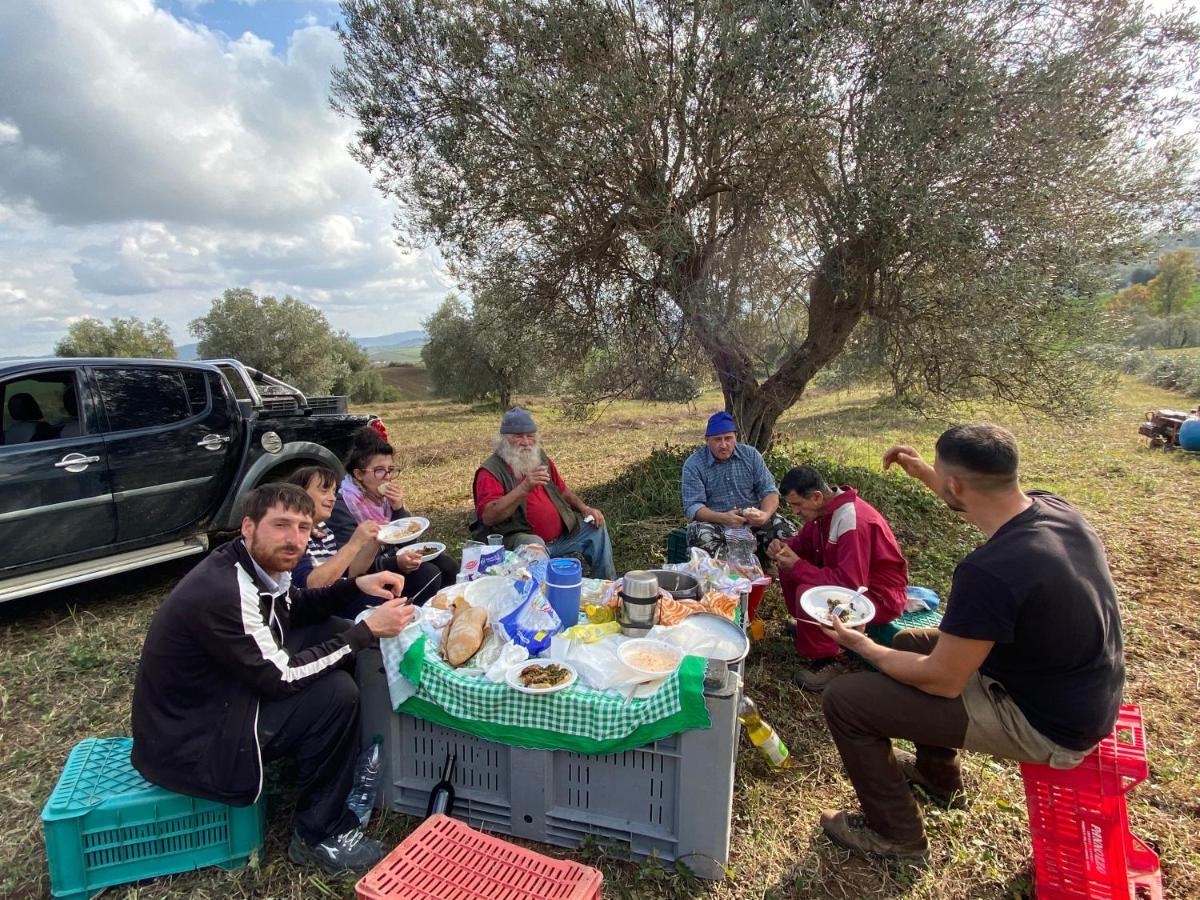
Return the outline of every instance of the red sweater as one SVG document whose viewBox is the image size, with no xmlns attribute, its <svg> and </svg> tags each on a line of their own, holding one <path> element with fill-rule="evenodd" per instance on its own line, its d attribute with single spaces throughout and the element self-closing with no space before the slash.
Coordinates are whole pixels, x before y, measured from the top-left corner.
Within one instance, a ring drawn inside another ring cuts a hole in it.
<svg viewBox="0 0 1200 900">
<path fill-rule="evenodd" d="M 820 585 L 837 585 L 853 589 L 866 585 L 869 589 L 867 595 L 876 606 L 877 614 L 873 621 L 877 624 L 893 620 L 904 611 L 908 579 L 907 563 L 887 522 L 877 510 L 859 497 L 853 488 L 843 486 L 840 493 L 833 497 L 825 513 L 814 521 L 808 523 L 786 543 L 801 558 L 781 579 L 792 600 L 798 599 L 798 592 Z"/>
</svg>

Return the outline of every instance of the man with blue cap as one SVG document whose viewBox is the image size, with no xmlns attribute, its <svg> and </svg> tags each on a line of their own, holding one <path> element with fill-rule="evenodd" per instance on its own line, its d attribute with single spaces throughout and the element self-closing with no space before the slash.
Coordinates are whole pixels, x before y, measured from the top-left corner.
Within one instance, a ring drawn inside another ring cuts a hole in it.
<svg viewBox="0 0 1200 900">
<path fill-rule="evenodd" d="M 539 441 L 537 427 L 529 411 L 515 406 L 503 415 L 499 433 L 492 438 L 493 453 L 476 472 L 473 484 L 475 514 L 470 525 L 472 537 L 483 542 L 489 534 L 502 534 L 507 548 L 533 543 L 543 544 L 553 558 L 579 552 L 587 561 L 595 578 L 613 579 L 615 575 L 610 540 L 601 511 L 587 505 L 565 484 L 554 463 L 544 452 Z"/>
<path fill-rule="evenodd" d="M 774 539 L 786 540 L 795 534 L 796 528 L 777 513 L 780 497 L 774 480 L 758 450 L 737 440 L 737 429 L 732 414 L 720 410 L 709 418 L 705 433 L 705 446 L 698 449 L 685 460 L 682 472 L 682 500 L 685 514 L 689 520 L 688 545 L 701 548 L 714 557 L 726 550 L 728 539 L 741 533 L 756 540 L 760 557 Z"/>
</svg>

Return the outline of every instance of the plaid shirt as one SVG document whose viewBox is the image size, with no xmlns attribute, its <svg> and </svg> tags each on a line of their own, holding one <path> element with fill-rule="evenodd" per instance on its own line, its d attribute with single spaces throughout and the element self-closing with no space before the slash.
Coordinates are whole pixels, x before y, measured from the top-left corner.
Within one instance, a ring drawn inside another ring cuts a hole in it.
<svg viewBox="0 0 1200 900">
<path fill-rule="evenodd" d="M 704 506 L 718 513 L 758 505 L 766 495 L 779 492 L 760 452 L 751 446 L 737 443 L 731 458 L 725 462 L 718 462 L 706 446 L 700 448 L 688 457 L 683 466 L 681 484 L 683 508 L 687 519 L 692 520 L 699 509 Z"/>
</svg>

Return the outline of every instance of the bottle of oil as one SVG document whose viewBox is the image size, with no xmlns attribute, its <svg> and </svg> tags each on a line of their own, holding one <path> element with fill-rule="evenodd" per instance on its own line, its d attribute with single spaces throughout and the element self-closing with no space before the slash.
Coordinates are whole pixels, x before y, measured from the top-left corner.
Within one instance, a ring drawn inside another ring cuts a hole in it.
<svg viewBox="0 0 1200 900">
<path fill-rule="evenodd" d="M 754 702 L 743 694 L 739 702 L 738 716 L 752 742 L 764 756 L 773 768 L 780 769 L 789 767 L 792 761 L 788 749 L 772 727 L 762 719 Z"/>
</svg>

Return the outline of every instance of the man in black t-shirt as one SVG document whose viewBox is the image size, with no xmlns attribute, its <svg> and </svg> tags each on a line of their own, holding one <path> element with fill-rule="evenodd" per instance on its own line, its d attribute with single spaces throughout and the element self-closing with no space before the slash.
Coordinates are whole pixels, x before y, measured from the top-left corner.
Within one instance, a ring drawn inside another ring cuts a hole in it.
<svg viewBox="0 0 1200 900">
<path fill-rule="evenodd" d="M 919 785 L 932 801 L 959 808 L 964 805 L 958 747 L 1065 769 L 1077 765 L 1115 726 L 1124 680 L 1121 628 L 1115 590 L 1100 539 L 1076 509 L 1057 496 L 1040 491 L 1022 492 L 1017 480 L 1018 454 L 1013 435 L 999 426 L 981 424 L 953 427 L 939 438 L 932 467 L 910 447 L 896 446 L 884 453 L 884 469 L 894 463 L 925 484 L 988 539 L 957 566 L 941 628 L 901 631 L 889 649 L 836 621 L 825 632 L 881 670 L 840 676 L 827 687 L 822 701 L 826 718 L 864 813 L 828 810 L 821 813 L 822 828 L 833 841 L 855 851 L 885 856 L 925 856 L 928 851 L 921 815 L 908 784 Z M 918 753 L 892 752 L 892 738 L 913 740 Z"/>
</svg>

